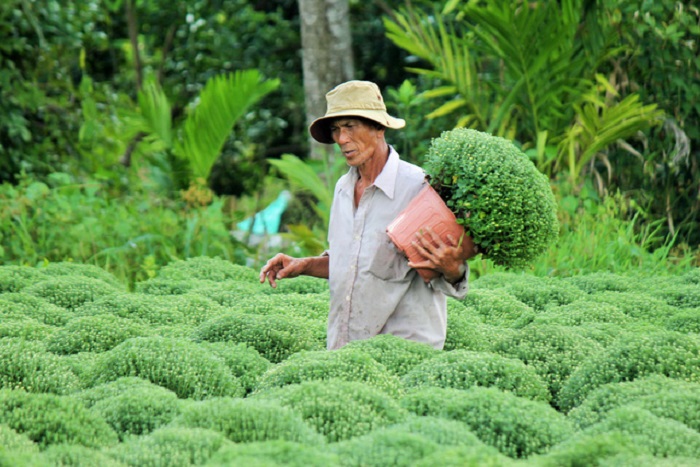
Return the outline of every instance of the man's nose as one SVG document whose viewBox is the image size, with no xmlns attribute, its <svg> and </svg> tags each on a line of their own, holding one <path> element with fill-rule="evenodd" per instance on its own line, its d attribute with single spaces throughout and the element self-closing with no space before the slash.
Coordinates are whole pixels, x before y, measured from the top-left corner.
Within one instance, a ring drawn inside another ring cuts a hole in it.
<svg viewBox="0 0 700 467">
<path fill-rule="evenodd" d="M 343 144 L 349 141 L 349 138 L 348 133 L 346 129 L 340 128 L 336 134 L 336 142 L 339 144 Z"/>
</svg>

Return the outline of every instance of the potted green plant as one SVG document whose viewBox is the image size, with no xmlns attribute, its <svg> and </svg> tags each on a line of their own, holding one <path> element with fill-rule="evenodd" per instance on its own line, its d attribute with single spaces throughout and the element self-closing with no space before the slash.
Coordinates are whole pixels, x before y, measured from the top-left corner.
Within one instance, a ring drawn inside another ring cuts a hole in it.
<svg viewBox="0 0 700 467">
<path fill-rule="evenodd" d="M 496 264 L 516 269 L 525 267 L 557 240 L 559 228 L 556 203 L 547 177 L 539 171 L 528 157 L 509 140 L 471 129 L 459 128 L 444 133 L 433 140 L 426 156 L 424 166 L 430 184 L 454 214 L 458 223 L 463 226 L 480 253 L 489 258 Z"/>
</svg>

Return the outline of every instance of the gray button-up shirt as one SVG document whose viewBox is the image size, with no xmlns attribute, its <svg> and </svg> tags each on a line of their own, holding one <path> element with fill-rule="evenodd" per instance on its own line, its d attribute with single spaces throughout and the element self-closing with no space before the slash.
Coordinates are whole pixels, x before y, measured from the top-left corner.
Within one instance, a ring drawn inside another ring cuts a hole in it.
<svg viewBox="0 0 700 467">
<path fill-rule="evenodd" d="M 421 168 L 401 160 L 392 147 L 387 162 L 374 184 L 365 189 L 356 210 L 354 204 L 354 188 L 359 176 L 357 169 L 353 167 L 336 184 L 329 226 L 329 280 L 331 296 L 327 341 L 328 349 L 338 349 L 353 340 L 365 339 L 384 333 L 426 343 L 440 350 L 443 346 L 446 334 L 446 294 L 461 299 L 467 294 L 469 269 L 463 280 L 453 286 L 441 276 L 426 284 L 416 271 L 408 266 L 408 260 L 397 249 L 386 233 L 386 227 L 400 213 L 427 182 Z"/>
</svg>

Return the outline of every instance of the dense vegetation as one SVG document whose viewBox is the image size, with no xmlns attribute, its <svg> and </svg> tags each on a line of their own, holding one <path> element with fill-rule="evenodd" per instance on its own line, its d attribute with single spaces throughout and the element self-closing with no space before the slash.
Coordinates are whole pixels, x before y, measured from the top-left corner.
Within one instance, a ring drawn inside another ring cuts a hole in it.
<svg viewBox="0 0 700 467">
<path fill-rule="evenodd" d="M 0 266 L 3 290 L 0 296 L 0 460 L 3 465 L 81 465 L 89 459 L 102 465 L 228 465 L 232 464 L 347 465 L 515 465 L 532 466 L 573 465 L 586 459 L 586 465 L 692 465 L 700 462 L 700 278 L 697 269 L 665 277 L 600 273 L 554 279 L 519 273 L 493 273 L 474 281 L 466 300 L 448 300 L 448 344 L 444 351 L 388 335 L 351 343 L 338 351 L 323 351 L 325 316 L 318 308 L 329 301 L 327 283 L 320 279 L 284 280 L 274 292 L 259 283 L 255 271 L 219 258 L 200 257 L 168 263 L 154 278 L 137 283 L 138 292 L 126 292 L 113 275 L 90 264 L 54 263 L 39 267 Z M 192 279 L 186 291 L 178 287 L 185 275 Z M 59 277 L 61 294 L 54 293 Z M 144 286 L 158 280 L 159 287 Z"/>
</svg>

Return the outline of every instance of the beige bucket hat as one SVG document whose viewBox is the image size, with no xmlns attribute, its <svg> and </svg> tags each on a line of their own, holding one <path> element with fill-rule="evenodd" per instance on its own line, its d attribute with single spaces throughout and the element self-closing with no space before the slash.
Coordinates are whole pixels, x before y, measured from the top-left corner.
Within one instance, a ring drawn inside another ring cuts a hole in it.
<svg viewBox="0 0 700 467">
<path fill-rule="evenodd" d="M 334 144 L 329 126 L 333 118 L 344 117 L 363 117 L 374 121 L 388 128 L 399 129 L 405 127 L 405 120 L 390 116 L 387 112 L 385 104 L 378 86 L 374 82 L 353 80 L 340 84 L 326 94 L 327 110 L 324 116 L 313 121 L 309 128 L 310 135 L 317 141 L 326 144 Z"/>
</svg>

